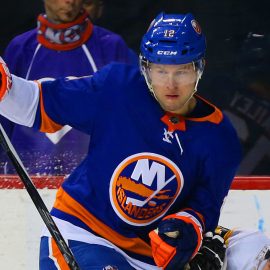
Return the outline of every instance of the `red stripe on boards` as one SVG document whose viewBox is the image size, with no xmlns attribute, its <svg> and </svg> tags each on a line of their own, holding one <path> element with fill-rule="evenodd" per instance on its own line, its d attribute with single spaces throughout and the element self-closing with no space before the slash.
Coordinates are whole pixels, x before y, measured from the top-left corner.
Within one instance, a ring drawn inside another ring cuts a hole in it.
<svg viewBox="0 0 270 270">
<path fill-rule="evenodd" d="M 233 181 L 231 188 L 233 190 L 270 190 L 270 176 L 236 176 Z M 30 176 L 36 188 L 41 189 L 58 189 L 66 176 L 63 175 L 59 176 L 38 176 Z M 0 189 L 23 189 L 24 187 L 23 183 L 17 175 L 0 175 Z"/>
</svg>

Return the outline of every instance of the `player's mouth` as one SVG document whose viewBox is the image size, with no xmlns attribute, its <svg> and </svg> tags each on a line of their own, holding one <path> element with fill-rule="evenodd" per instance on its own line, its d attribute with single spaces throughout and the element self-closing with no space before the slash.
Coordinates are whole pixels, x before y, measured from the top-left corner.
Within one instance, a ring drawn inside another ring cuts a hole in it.
<svg viewBox="0 0 270 270">
<path fill-rule="evenodd" d="M 74 14 L 74 13 L 73 9 L 61 9 L 61 11 L 60 12 L 65 15 L 69 17 L 73 16 Z"/>
<path fill-rule="evenodd" d="M 175 95 L 171 94 L 170 95 L 166 95 L 167 98 L 171 99 L 175 99 L 179 97 L 179 95 Z"/>
</svg>

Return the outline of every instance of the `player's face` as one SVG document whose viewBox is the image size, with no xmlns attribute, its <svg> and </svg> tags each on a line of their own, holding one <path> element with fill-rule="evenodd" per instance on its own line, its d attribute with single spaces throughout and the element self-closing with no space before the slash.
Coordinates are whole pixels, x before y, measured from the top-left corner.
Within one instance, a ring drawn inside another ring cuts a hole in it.
<svg viewBox="0 0 270 270">
<path fill-rule="evenodd" d="M 44 1 L 46 13 L 48 17 L 48 19 L 54 23 L 67 23 L 73 21 L 77 17 L 79 13 L 82 8 L 83 2 L 83 0 L 46 0 Z"/>
<path fill-rule="evenodd" d="M 188 111 L 190 103 L 195 100 L 190 98 L 194 92 L 195 87 L 197 79 L 197 72 L 195 71 L 193 63 L 184 64 L 180 65 L 168 65 L 154 64 L 152 63 L 149 68 L 149 75 L 153 89 L 157 99 L 164 110 L 170 112 L 185 115 Z"/>
</svg>

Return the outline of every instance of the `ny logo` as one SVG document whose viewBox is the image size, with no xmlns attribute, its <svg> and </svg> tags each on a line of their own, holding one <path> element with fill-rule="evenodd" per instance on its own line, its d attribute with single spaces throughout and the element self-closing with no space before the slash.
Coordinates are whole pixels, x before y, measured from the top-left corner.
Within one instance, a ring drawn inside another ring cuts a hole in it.
<svg viewBox="0 0 270 270">
<path fill-rule="evenodd" d="M 173 132 L 167 131 L 164 127 L 164 135 L 163 133 L 164 136 L 163 141 L 167 142 L 168 143 L 172 143 L 171 139 L 175 138 L 174 137 Z"/>
</svg>

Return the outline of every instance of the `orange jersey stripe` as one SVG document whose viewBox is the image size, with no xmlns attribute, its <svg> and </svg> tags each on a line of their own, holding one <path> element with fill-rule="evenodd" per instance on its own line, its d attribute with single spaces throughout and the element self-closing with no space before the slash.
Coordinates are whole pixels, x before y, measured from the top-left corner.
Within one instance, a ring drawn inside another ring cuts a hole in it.
<svg viewBox="0 0 270 270">
<path fill-rule="evenodd" d="M 54 206 L 57 209 L 73 216 L 79 219 L 96 233 L 102 237 L 108 240 L 122 249 L 138 254 L 150 257 L 152 257 L 152 253 L 150 245 L 149 245 L 139 238 L 131 238 L 125 237 L 112 229 L 103 223 L 86 210 L 85 208 L 70 196 L 61 188 L 57 191 L 57 197 Z"/>
<path fill-rule="evenodd" d="M 42 93 L 42 89 L 40 83 L 38 83 L 40 91 L 40 104 L 41 118 L 41 122 L 40 131 L 43 132 L 52 133 L 57 131 L 61 129 L 62 127 L 62 126 L 54 122 L 47 114 L 44 107 L 43 97 Z"/>
<path fill-rule="evenodd" d="M 70 270 L 70 269 L 64 258 L 57 245 L 54 239 L 51 239 L 52 250 L 52 254 L 53 256 L 57 261 L 58 265 L 59 265 L 61 270 Z"/>
</svg>

